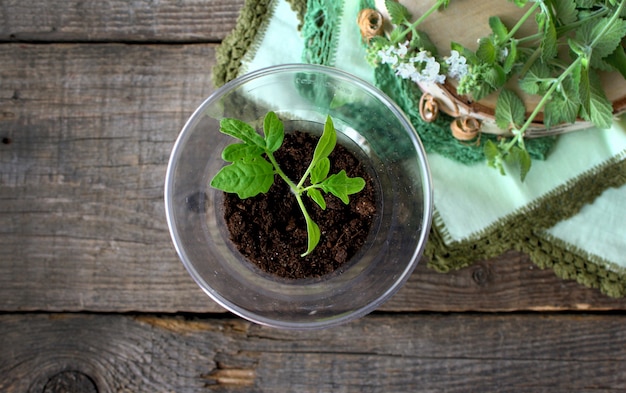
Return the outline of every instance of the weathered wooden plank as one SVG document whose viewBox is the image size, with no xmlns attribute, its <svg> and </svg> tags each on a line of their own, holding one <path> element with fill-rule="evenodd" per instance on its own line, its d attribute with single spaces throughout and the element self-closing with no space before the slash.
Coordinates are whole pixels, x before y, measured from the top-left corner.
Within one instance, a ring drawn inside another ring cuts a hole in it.
<svg viewBox="0 0 626 393">
<path fill-rule="evenodd" d="M 204 305 L 205 310 L 219 310 L 192 282 L 175 255 L 166 227 L 163 202 L 163 184 L 168 157 L 178 132 L 194 108 L 213 91 L 210 76 L 215 47 L 211 45 L 164 46 L 140 45 L 14 45 L 0 45 L 0 134 L 6 143 L 0 145 L 0 285 L 2 310 L 43 309 L 136 309 L 141 303 L 150 309 L 167 311 L 188 304 Z"/>
<path fill-rule="evenodd" d="M 190 0 L 136 0 L 131 2 L 123 0 L 100 1 L 94 0 L 28 0 L 1 0 L 0 5 L 0 41 L 40 41 L 49 42 L 76 41 L 167 42 L 216 42 L 222 39 L 233 29 L 244 0 L 218 0 L 212 1 Z"/>
<path fill-rule="evenodd" d="M 66 44 L 40 45 L 0 44 L 0 137 L 4 142 L 0 146 L 0 311 L 92 311 L 215 312 L 223 311 L 197 288 L 178 260 L 167 232 L 163 204 L 163 181 L 169 153 L 178 132 L 193 109 L 211 92 L 210 71 L 214 61 L 214 47 L 210 45 L 124 45 L 114 44 L 82 45 Z M 550 271 L 539 271 L 522 255 L 512 252 L 494 260 L 482 262 L 470 268 L 444 275 L 431 271 L 420 265 L 405 287 L 381 309 L 391 311 L 504 311 L 519 310 L 626 309 L 626 300 L 614 300 L 574 283 L 561 281 Z"/>
<path fill-rule="evenodd" d="M 521 392 L 621 391 L 626 389 L 626 333 L 624 316 L 511 314 L 503 315 L 454 314 L 448 315 L 371 316 L 341 327 L 317 332 L 284 332 L 249 324 L 238 320 L 201 318 L 187 319 L 146 315 L 141 316 L 45 314 L 37 315 L 15 314 L 0 316 L 0 390 L 4 392 L 42 392 L 47 384 L 74 379 L 84 383 L 90 381 L 98 392 L 130 391 L 135 392 L 255 391 L 274 392 L 393 392 L 397 391 L 454 392 Z"/>
</svg>

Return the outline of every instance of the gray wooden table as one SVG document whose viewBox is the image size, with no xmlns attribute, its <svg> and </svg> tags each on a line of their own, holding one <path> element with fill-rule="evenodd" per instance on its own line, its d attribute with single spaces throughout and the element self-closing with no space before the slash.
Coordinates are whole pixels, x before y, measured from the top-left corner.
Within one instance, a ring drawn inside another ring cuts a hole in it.
<svg viewBox="0 0 626 393">
<path fill-rule="evenodd" d="M 0 0 L 0 392 L 391 392 L 626 391 L 626 300 L 614 300 L 537 268 L 525 256 L 514 251 L 453 273 L 439 274 L 420 264 L 405 287 L 378 311 L 356 322 L 320 332 L 285 332 L 253 325 L 225 312 L 202 293 L 184 269 L 171 244 L 164 215 L 163 184 L 168 157 L 177 134 L 192 110 L 213 91 L 211 76 L 216 46 L 234 26 L 243 0 L 185 1 Z"/>
</svg>

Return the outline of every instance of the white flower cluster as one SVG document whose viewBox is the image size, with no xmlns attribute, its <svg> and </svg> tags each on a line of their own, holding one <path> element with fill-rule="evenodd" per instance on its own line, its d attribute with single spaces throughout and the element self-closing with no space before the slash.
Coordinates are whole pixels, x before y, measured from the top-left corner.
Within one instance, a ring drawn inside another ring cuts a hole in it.
<svg viewBox="0 0 626 393">
<path fill-rule="evenodd" d="M 445 83 L 446 75 L 440 74 L 442 66 L 439 62 L 426 51 L 419 51 L 416 56 L 410 57 L 407 56 L 409 49 L 409 42 L 407 41 L 396 46 L 390 46 L 384 49 L 378 51 L 378 56 L 382 64 L 389 64 L 395 71 L 396 75 L 404 79 L 409 79 L 416 83 L 420 82 L 441 83 Z M 445 58 L 445 62 L 448 76 L 459 79 L 468 73 L 468 68 L 465 57 L 461 56 L 458 51 L 453 50 L 450 57 Z"/>
<path fill-rule="evenodd" d="M 459 80 L 469 73 L 469 68 L 466 62 L 466 58 L 460 55 L 458 51 L 452 50 L 450 56 L 445 59 L 445 61 L 448 66 L 448 70 L 447 74 L 452 78 Z"/>
</svg>

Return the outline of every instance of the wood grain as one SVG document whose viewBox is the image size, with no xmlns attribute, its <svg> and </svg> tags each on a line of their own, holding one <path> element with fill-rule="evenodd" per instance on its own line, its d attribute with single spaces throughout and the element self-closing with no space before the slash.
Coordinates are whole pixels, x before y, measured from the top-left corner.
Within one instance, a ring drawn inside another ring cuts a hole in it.
<svg viewBox="0 0 626 393">
<path fill-rule="evenodd" d="M 0 4 L 0 41 L 61 42 L 217 42 L 224 38 L 235 26 L 235 22 L 244 0 L 203 1 L 199 0 L 135 0 L 131 1 L 119 0 L 104 1 L 90 0 L 2 0 Z"/>
<path fill-rule="evenodd" d="M 0 307 L 2 311 L 74 311 L 219 312 L 224 311 L 200 291 L 180 263 L 171 244 L 164 215 L 163 185 L 166 166 L 174 140 L 189 114 L 211 92 L 210 71 L 214 61 L 214 46 L 207 44 L 184 45 L 54 44 L 40 45 L 0 44 L 0 138 L 11 142 L 0 144 Z M 550 271 L 540 271 L 523 255 L 512 252 L 457 272 L 442 275 L 420 265 L 405 287 L 381 309 L 391 311 L 474 311 L 626 309 L 626 301 L 611 299 L 577 284 L 560 280 Z"/>
<path fill-rule="evenodd" d="M 225 319 L 108 315 L 24 314 L 0 316 L 0 376 L 0 390 L 4 392 L 41 392 L 48 381 L 69 370 L 92 381 L 99 392 L 193 392 L 208 391 L 231 392 L 398 392 L 402 391 L 447 392 L 524 392 L 619 391 L 626 389 L 626 336 L 624 316 L 581 315 L 542 316 L 537 314 L 489 315 L 464 314 L 456 315 L 371 316 L 356 322 L 329 330 L 313 332 L 284 332 L 249 324 L 239 320 Z"/>
</svg>

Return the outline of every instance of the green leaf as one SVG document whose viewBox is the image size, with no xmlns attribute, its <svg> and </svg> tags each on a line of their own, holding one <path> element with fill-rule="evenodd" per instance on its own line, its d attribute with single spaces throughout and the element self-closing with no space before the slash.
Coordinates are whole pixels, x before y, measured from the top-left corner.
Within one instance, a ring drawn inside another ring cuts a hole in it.
<svg viewBox="0 0 626 393">
<path fill-rule="evenodd" d="M 352 178 L 348 177 L 344 169 L 338 173 L 332 175 L 319 185 L 325 192 L 329 192 L 341 199 L 344 204 L 349 204 L 349 195 L 359 192 L 365 187 L 365 182 L 361 177 Z"/>
<path fill-rule="evenodd" d="M 282 122 L 274 112 L 268 112 L 264 119 L 264 126 L 263 126 L 265 137 L 265 145 L 266 149 L 270 152 L 274 152 L 278 150 L 283 143 L 284 135 L 284 126 Z"/>
<path fill-rule="evenodd" d="M 485 156 L 486 157 L 488 166 L 498 169 L 502 175 L 506 175 L 505 174 L 504 168 L 502 164 L 502 153 L 497 145 L 491 140 L 487 140 L 483 148 Z"/>
<path fill-rule="evenodd" d="M 329 115 L 326 120 L 326 121 L 322 135 L 319 140 L 314 152 L 314 154 L 310 165 L 312 169 L 320 160 L 328 157 L 335 147 L 337 139 L 336 131 L 333 124 L 332 120 Z"/>
<path fill-rule="evenodd" d="M 591 56 L 602 58 L 611 54 L 617 47 L 626 33 L 626 21 L 619 18 L 613 19 L 606 17 L 599 20 L 595 19 L 591 19 L 582 25 L 576 32 L 575 38 L 578 44 L 584 48 L 588 48 L 586 51 L 588 54 L 590 49 Z"/>
<path fill-rule="evenodd" d="M 506 38 L 509 32 L 507 28 L 502 21 L 498 16 L 491 16 L 489 19 L 489 25 L 491 28 L 493 33 L 498 40 L 498 42 L 503 42 Z"/>
<path fill-rule="evenodd" d="M 547 102 L 544 108 L 544 123 L 547 128 L 549 128 L 562 123 L 574 123 L 577 119 L 578 114 L 580 110 L 580 105 L 578 89 L 578 84 L 574 82 L 572 75 L 570 75 L 564 80 L 559 89 L 560 94 L 554 94 L 551 100 Z"/>
<path fill-rule="evenodd" d="M 546 19 L 542 23 L 543 26 L 540 27 L 543 33 L 540 45 L 541 51 L 541 57 L 545 62 L 556 57 L 558 52 L 557 49 L 557 33 L 556 28 L 552 19 L 545 17 L 545 14 L 538 14 L 537 17 L 542 16 Z"/>
<path fill-rule="evenodd" d="M 413 32 L 410 48 L 415 48 L 429 52 L 432 56 L 436 56 L 438 52 L 437 48 L 431 40 L 427 33 L 421 31 L 417 31 L 415 35 Z"/>
<path fill-rule="evenodd" d="M 308 196 L 324 210 L 326 209 L 326 203 L 324 198 L 322 194 L 318 189 L 314 188 L 310 188 L 306 192 Z"/>
<path fill-rule="evenodd" d="M 305 213 L 304 215 L 307 227 L 308 240 L 308 244 L 307 251 L 300 255 L 303 257 L 310 254 L 315 248 L 319 242 L 321 236 L 321 232 L 318 225 L 311 219 L 309 215 Z"/>
<path fill-rule="evenodd" d="M 595 72 L 585 69 L 581 74 L 581 80 L 579 90 L 579 95 L 581 103 L 581 113 L 584 119 L 592 122 L 597 128 L 610 128 L 613 122 L 613 109 L 602 88 L 600 79 Z"/>
<path fill-rule="evenodd" d="M 606 61 L 617 71 L 622 75 L 622 77 L 626 78 L 626 53 L 623 47 L 619 45 L 614 52 L 610 55 L 606 57 Z"/>
<path fill-rule="evenodd" d="M 265 149 L 265 139 L 259 134 L 258 134 L 254 128 L 241 120 L 229 118 L 225 118 L 220 121 L 220 132 L 240 140 L 247 144 L 260 147 Z"/>
<path fill-rule="evenodd" d="M 519 81 L 519 85 L 522 90 L 530 94 L 540 94 L 542 95 L 549 89 L 550 85 L 554 80 L 551 76 L 550 69 L 546 64 L 541 61 L 535 61 L 526 73 Z"/>
<path fill-rule="evenodd" d="M 517 45 L 516 41 L 511 41 L 508 53 L 503 66 L 504 72 L 508 75 L 512 70 L 517 60 Z"/>
<path fill-rule="evenodd" d="M 267 192 L 273 183 L 274 179 L 274 169 L 272 165 L 260 157 L 252 157 L 254 158 L 238 160 L 229 165 L 222 168 L 211 181 L 211 186 L 229 193 L 237 193 L 239 198 L 243 199 Z"/>
<path fill-rule="evenodd" d="M 607 18 L 603 18 L 597 25 L 595 25 L 592 31 L 592 36 L 594 45 L 593 48 L 592 56 L 596 56 L 602 58 L 609 55 L 614 52 L 616 48 L 620 45 L 622 39 L 626 33 L 626 20 L 618 18 L 611 21 Z M 602 30 L 606 27 L 605 31 Z"/>
<path fill-rule="evenodd" d="M 573 23 L 577 21 L 578 17 L 578 12 L 576 8 L 576 0 L 558 0 L 552 2 L 555 9 L 556 18 L 559 20 L 561 25 L 565 25 Z"/>
<path fill-rule="evenodd" d="M 495 63 L 498 55 L 497 50 L 495 45 L 490 37 L 484 37 L 479 40 L 479 45 L 476 51 L 476 55 L 481 62 L 489 64 Z"/>
<path fill-rule="evenodd" d="M 519 166 L 520 174 L 520 179 L 523 183 L 532 165 L 532 161 L 530 155 L 528 151 L 518 146 L 514 146 L 511 150 L 509 157 L 512 159 L 508 162 L 517 162 Z"/>
<path fill-rule="evenodd" d="M 243 143 L 235 143 L 237 144 L 232 144 L 225 147 L 222 153 L 222 158 L 224 161 L 231 162 L 249 157 L 259 156 L 264 153 L 264 149 L 257 146 L 254 146 Z"/>
<path fill-rule="evenodd" d="M 523 102 L 515 92 L 504 88 L 500 93 L 496 102 L 495 115 L 496 124 L 503 130 L 508 130 L 512 128 L 517 128 L 524 122 L 525 116 L 525 107 Z"/>
<path fill-rule="evenodd" d="M 390 16 L 391 23 L 395 25 L 400 25 L 404 23 L 409 21 L 412 17 L 410 12 L 405 6 L 398 2 L 393 0 L 385 0 L 385 6 Z"/>
<path fill-rule="evenodd" d="M 330 170 L 330 161 L 328 158 L 324 158 L 316 163 L 312 168 L 310 174 L 310 179 L 312 184 L 316 184 L 322 182 L 327 177 Z"/>
<path fill-rule="evenodd" d="M 483 76 L 485 81 L 495 90 L 503 86 L 506 82 L 506 74 L 503 67 L 496 63 L 493 63 L 486 73 L 485 71 Z"/>
</svg>

